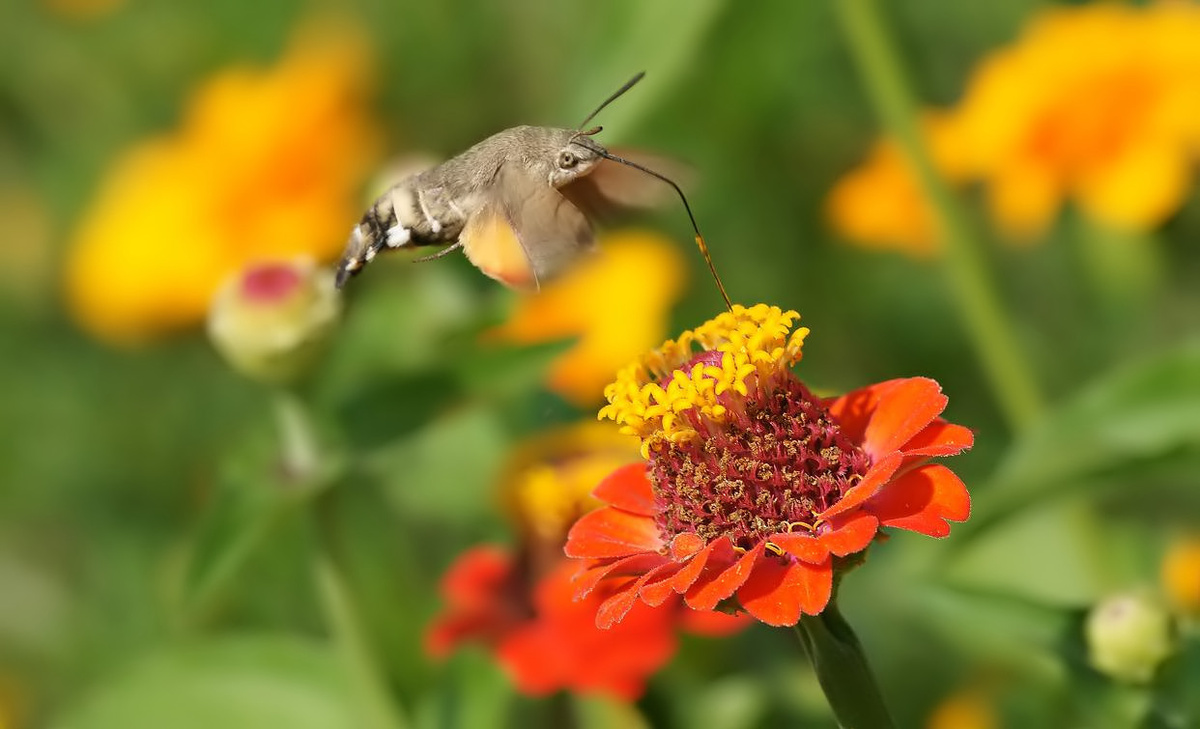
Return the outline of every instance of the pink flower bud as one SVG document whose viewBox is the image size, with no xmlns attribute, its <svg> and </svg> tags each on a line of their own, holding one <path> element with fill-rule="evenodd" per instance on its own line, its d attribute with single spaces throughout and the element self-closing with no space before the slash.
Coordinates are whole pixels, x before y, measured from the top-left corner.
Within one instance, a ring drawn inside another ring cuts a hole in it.
<svg viewBox="0 0 1200 729">
<path fill-rule="evenodd" d="M 322 352 L 340 313 L 341 301 L 334 287 L 332 272 L 316 266 L 311 259 L 301 258 L 292 260 L 261 263 L 248 267 L 224 283 L 211 304 L 208 317 L 208 333 L 213 344 L 235 370 L 253 379 L 273 383 L 288 383 L 296 380 L 308 371 Z"/>
</svg>

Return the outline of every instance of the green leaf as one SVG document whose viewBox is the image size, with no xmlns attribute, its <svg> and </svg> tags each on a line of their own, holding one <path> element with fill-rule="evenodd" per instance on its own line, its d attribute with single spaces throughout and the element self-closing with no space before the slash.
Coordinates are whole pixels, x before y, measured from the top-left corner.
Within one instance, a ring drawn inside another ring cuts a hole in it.
<svg viewBox="0 0 1200 729">
<path fill-rule="evenodd" d="M 1045 499 L 1085 485 L 1111 471 L 1160 460 L 1200 448 L 1200 342 L 1193 342 L 1103 377 L 1085 388 L 1077 397 L 1062 406 L 1017 442 L 995 478 L 975 495 L 975 517 L 958 529 L 975 535 L 1026 508 L 1043 503 Z"/>
<path fill-rule="evenodd" d="M 505 398 L 523 397 L 541 388 L 551 363 L 575 344 L 574 338 L 524 346 L 482 346 L 455 359 L 455 372 L 466 388 L 484 395 Z"/>
<path fill-rule="evenodd" d="M 576 86 L 575 97 L 568 108 L 583 116 L 581 110 L 591 110 L 637 71 L 647 71 L 646 79 L 639 84 L 638 90 L 603 111 L 602 124 L 617 134 L 628 134 L 655 103 L 660 102 L 681 76 L 692 69 L 694 59 L 703 52 L 711 31 L 725 7 L 725 0 L 660 0 L 654 3 L 631 0 L 611 8 L 614 18 L 608 33 L 604 35 L 598 52 L 588 64 L 588 81 Z M 612 43 L 614 37 L 620 37 L 621 43 Z M 619 137 L 609 134 L 610 142 Z"/>
<path fill-rule="evenodd" d="M 632 704 L 602 696 L 575 696 L 573 702 L 577 726 L 581 729 L 649 729 L 651 725 L 645 716 Z M 710 723 L 702 724 L 716 729 L 717 725 Z"/>
<path fill-rule="evenodd" d="M 364 471 L 380 481 L 387 499 L 407 519 L 466 525 L 495 519 L 494 486 L 502 463 L 511 445 L 498 413 L 492 409 L 476 406 L 462 408 L 432 422 L 415 434 L 373 454 L 363 465 Z"/>
<path fill-rule="evenodd" d="M 1099 576 L 1109 572 L 1098 568 L 1103 550 L 1095 549 L 1091 539 L 1078 539 L 1081 534 L 1090 535 L 1082 515 L 1082 506 L 1076 498 L 1044 505 L 1040 508 L 1021 511 L 978 538 L 964 545 L 952 540 L 954 558 L 947 566 L 945 575 L 959 585 L 989 590 L 1046 604 L 1067 607 L 1086 605 L 1098 599 L 1111 585 Z"/>
<path fill-rule="evenodd" d="M 357 450 L 377 448 L 419 430 L 462 396 L 456 380 L 449 373 L 438 371 L 419 372 L 368 382 L 345 400 L 337 409 L 337 418 L 352 448 Z"/>
<path fill-rule="evenodd" d="M 346 682 L 333 655 L 322 645 L 284 636 L 246 636 L 213 640 L 206 643 L 169 648 L 139 660 L 132 667 L 103 684 L 52 726 L 58 729 L 129 729 L 133 727 L 169 727 L 173 729 L 260 729 L 264 727 L 287 727 L 291 729 L 341 729 L 360 725 Z"/>
<path fill-rule="evenodd" d="M 265 439 L 253 439 L 246 449 L 224 465 L 210 503 L 205 511 L 187 548 L 173 583 L 176 587 L 174 598 L 184 622 L 194 622 L 212 608 L 221 592 L 235 577 L 246 561 L 267 536 L 291 503 L 278 482 L 276 447 Z"/>
<path fill-rule="evenodd" d="M 193 622 L 205 614 L 259 546 L 271 533 L 277 522 L 336 481 L 344 470 L 344 459 L 320 443 L 306 407 L 293 397 L 281 395 L 277 401 L 275 433 L 264 430 L 253 431 L 222 466 L 212 501 L 201 519 L 196 534 L 185 555 L 175 582 L 178 588 L 175 596 L 185 622 Z"/>
<path fill-rule="evenodd" d="M 994 592 L 973 591 L 946 584 L 925 583 L 905 597 L 906 607 L 920 615 L 923 624 L 970 657 L 995 665 L 1004 665 L 1040 678 L 1047 682 L 1058 682 L 1064 669 L 1060 649 L 1063 637 L 1073 626 L 1073 612 Z"/>
<path fill-rule="evenodd" d="M 456 651 L 442 669 L 435 690 L 426 695 L 418 709 L 416 725 L 422 729 L 489 729 L 520 725 L 510 721 L 518 702 L 511 683 L 489 652 L 478 647 L 470 647 Z"/>
</svg>

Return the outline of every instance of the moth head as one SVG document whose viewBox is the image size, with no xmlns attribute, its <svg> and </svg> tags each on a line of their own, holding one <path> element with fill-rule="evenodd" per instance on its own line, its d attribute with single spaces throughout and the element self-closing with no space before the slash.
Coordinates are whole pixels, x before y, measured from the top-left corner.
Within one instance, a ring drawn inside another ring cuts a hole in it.
<svg viewBox="0 0 1200 729">
<path fill-rule="evenodd" d="M 557 188 L 590 173 L 606 154 L 605 148 L 590 137 L 599 131 L 598 127 L 592 130 L 572 132 L 566 143 L 559 149 L 554 158 L 549 178 L 550 184 Z"/>
</svg>

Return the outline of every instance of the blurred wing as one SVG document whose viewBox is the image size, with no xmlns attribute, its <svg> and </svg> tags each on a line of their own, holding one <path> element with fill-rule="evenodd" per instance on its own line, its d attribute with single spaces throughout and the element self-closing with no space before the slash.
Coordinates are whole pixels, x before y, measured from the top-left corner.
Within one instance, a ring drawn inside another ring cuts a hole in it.
<svg viewBox="0 0 1200 729">
<path fill-rule="evenodd" d="M 594 250 L 594 241 L 591 226 L 584 214 L 555 189 L 524 174 L 506 172 L 498 182 L 496 199 L 485 205 L 469 219 L 460 237 L 467 258 L 487 275 L 511 287 L 521 289 L 536 288 L 558 276 L 581 256 Z"/>
<path fill-rule="evenodd" d="M 497 205 L 489 203 L 469 218 L 458 239 L 468 260 L 488 276 L 512 288 L 521 289 L 533 289 L 537 287 L 537 279 L 525 250 L 508 220 Z"/>
<path fill-rule="evenodd" d="M 658 206 L 670 200 L 674 193 L 668 184 L 638 169 L 607 159 L 602 159 L 589 174 L 562 187 L 560 192 L 592 217 L 603 218 L 609 217 L 617 208 L 646 208 Z M 682 185 L 692 176 L 684 165 L 670 160 L 635 150 L 615 148 L 613 154 L 646 167 Z"/>
</svg>

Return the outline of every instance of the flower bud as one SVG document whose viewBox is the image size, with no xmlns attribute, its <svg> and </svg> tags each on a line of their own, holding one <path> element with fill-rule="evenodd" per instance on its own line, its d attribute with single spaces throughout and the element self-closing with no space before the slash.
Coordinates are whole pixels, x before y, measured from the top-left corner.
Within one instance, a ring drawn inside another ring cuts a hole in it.
<svg viewBox="0 0 1200 729">
<path fill-rule="evenodd" d="M 1146 597 L 1132 594 L 1123 594 L 1107 598 L 1097 605 L 1087 617 L 1085 634 L 1091 666 L 1114 679 L 1131 683 L 1148 683 L 1160 664 L 1173 652 L 1175 642 L 1174 627 L 1169 613 L 1158 603 Z"/>
<path fill-rule="evenodd" d="M 307 372 L 322 352 L 340 312 L 341 300 L 335 288 L 332 272 L 318 266 L 308 257 L 293 260 L 262 263 L 248 267 L 224 283 L 213 300 L 208 317 L 208 333 L 215 347 L 235 370 L 253 379 L 280 384 L 293 382 Z"/>
</svg>

